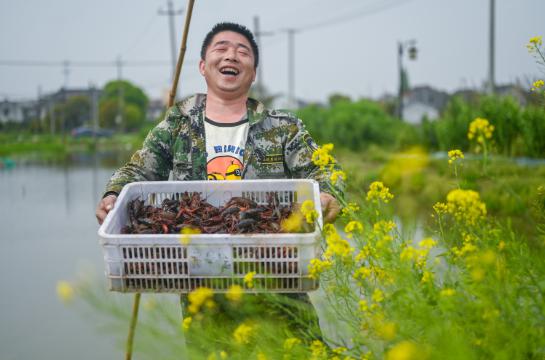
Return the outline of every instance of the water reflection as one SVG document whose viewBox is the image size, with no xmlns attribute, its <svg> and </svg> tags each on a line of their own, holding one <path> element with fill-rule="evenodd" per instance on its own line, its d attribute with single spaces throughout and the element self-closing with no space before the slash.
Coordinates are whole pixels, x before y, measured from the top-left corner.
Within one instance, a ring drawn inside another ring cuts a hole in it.
<svg viewBox="0 0 545 360">
<path fill-rule="evenodd" d="M 0 224 L 2 231 L 0 238 L 0 285 L 2 289 L 0 300 L 0 359 L 101 359 L 122 358 L 122 351 L 115 345 L 111 333 L 103 335 L 97 331 L 101 321 L 93 316 L 85 316 L 83 311 L 67 308 L 57 300 L 55 289 L 57 281 L 61 279 L 71 280 L 82 266 L 94 268 L 94 272 L 100 276 L 104 265 L 97 235 L 98 226 L 94 214 L 94 209 L 107 180 L 114 169 L 102 167 L 100 155 L 95 155 L 90 163 L 68 163 L 61 165 L 43 165 L 34 161 L 20 162 L 11 169 L 0 169 Z M 92 352 L 81 351 L 91 348 Z"/>
</svg>

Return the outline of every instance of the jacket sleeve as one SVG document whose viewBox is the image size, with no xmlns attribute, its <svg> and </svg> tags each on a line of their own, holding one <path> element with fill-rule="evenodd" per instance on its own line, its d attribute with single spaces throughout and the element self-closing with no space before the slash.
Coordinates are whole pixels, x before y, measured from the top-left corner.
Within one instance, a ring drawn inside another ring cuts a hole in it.
<svg viewBox="0 0 545 360">
<path fill-rule="evenodd" d="M 331 193 L 335 192 L 340 196 L 344 196 L 344 182 L 340 180 L 333 184 L 330 179 L 333 170 L 341 170 L 335 159 L 331 165 L 322 169 L 312 162 L 312 154 L 318 147 L 304 126 L 301 120 L 296 118 L 291 118 L 288 127 L 287 136 L 287 140 L 284 151 L 285 162 L 292 178 L 307 178 L 317 180 L 320 186 L 320 191 Z"/>
<path fill-rule="evenodd" d="M 134 153 L 129 162 L 114 172 L 106 187 L 105 193 L 112 192 L 119 193 L 124 185 L 132 182 L 141 181 L 154 181 L 167 180 L 172 169 L 173 155 L 172 149 L 176 131 L 181 115 L 174 106 L 168 110 L 164 120 L 149 132 L 143 143 L 142 148 Z"/>
</svg>

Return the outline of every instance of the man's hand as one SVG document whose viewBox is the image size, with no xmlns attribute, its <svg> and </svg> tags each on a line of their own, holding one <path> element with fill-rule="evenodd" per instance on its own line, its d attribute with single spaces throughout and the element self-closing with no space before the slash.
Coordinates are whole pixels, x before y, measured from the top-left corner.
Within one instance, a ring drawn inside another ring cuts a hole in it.
<svg viewBox="0 0 545 360">
<path fill-rule="evenodd" d="M 320 199 L 323 217 L 324 219 L 324 223 L 330 223 L 334 222 L 340 211 L 340 205 L 338 201 L 331 195 L 329 193 L 321 192 L 320 195 Z"/>
<path fill-rule="evenodd" d="M 112 194 L 105 197 L 100 201 L 96 209 L 96 213 L 95 213 L 97 220 L 99 224 L 102 224 L 109 211 L 112 210 L 117 199 L 117 196 Z"/>
</svg>

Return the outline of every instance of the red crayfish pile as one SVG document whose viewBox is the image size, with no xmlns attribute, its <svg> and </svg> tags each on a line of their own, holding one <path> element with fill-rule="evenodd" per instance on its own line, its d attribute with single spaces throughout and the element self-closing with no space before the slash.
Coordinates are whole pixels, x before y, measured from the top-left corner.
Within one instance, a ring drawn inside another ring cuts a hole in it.
<svg viewBox="0 0 545 360">
<path fill-rule="evenodd" d="M 229 234 L 242 233 L 277 233 L 282 232 L 281 222 L 289 217 L 298 204 L 280 205 L 277 195 L 273 193 L 268 194 L 268 204 L 260 205 L 250 199 L 242 197 L 234 197 L 222 206 L 216 207 L 210 204 L 197 193 L 184 192 L 178 199 L 164 199 L 160 206 L 145 205 L 143 200 L 136 199 L 128 202 L 128 212 L 129 224 L 122 229 L 123 234 L 179 234 L 186 228 L 209 234 L 216 233 L 225 233 Z"/>
</svg>

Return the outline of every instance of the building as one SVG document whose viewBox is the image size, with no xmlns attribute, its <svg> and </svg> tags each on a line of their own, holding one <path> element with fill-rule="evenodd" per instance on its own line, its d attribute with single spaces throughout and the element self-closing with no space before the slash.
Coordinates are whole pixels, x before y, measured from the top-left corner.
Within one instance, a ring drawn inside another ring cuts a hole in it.
<svg viewBox="0 0 545 360">
<path fill-rule="evenodd" d="M 87 97 L 92 104 L 93 98 L 93 92 L 96 92 L 97 101 L 100 97 L 102 92 L 100 89 L 88 88 L 80 88 L 68 89 L 63 87 L 56 92 L 44 95 L 38 99 L 37 109 L 39 116 L 40 120 L 44 120 L 53 110 L 55 106 L 60 105 L 64 103 L 68 100 L 73 97 L 80 96 Z"/>
<path fill-rule="evenodd" d="M 403 98 L 403 111 L 402 118 L 409 123 L 415 124 L 419 124 L 425 116 L 427 119 L 437 119 L 447 104 L 450 97 L 448 93 L 438 90 L 426 85 L 427 86 L 418 86 L 413 88 L 406 92 Z"/>
<path fill-rule="evenodd" d="M 30 121 L 38 117 L 37 101 L 33 100 L 17 101 L 12 101 L 5 99 L 0 102 L 0 123 L 4 124 L 9 122 L 22 124 Z"/>
</svg>

